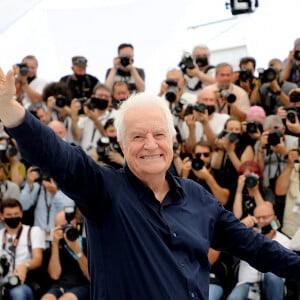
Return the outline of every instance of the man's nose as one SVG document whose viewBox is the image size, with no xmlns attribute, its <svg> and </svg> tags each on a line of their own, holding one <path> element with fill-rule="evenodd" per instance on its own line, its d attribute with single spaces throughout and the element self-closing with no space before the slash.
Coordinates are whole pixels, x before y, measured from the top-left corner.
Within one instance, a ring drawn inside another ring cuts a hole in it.
<svg viewBox="0 0 300 300">
<path fill-rule="evenodd" d="M 157 145 L 156 141 L 152 134 L 147 134 L 146 137 L 144 147 L 146 149 L 154 149 L 158 146 Z"/>
</svg>

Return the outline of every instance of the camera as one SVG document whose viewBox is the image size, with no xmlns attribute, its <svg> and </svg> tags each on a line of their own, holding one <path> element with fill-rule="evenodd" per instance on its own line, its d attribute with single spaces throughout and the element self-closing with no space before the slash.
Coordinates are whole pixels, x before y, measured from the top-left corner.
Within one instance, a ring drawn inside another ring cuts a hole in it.
<svg viewBox="0 0 300 300">
<path fill-rule="evenodd" d="M 253 76 L 251 70 L 247 69 L 241 69 L 239 72 L 239 80 L 245 82 L 251 80 L 252 80 Z"/>
<path fill-rule="evenodd" d="M 178 84 L 177 81 L 176 81 L 172 79 L 166 79 L 165 83 L 168 85 L 168 88 L 166 92 L 165 97 L 168 101 L 172 103 L 176 100 Z"/>
<path fill-rule="evenodd" d="M 26 63 L 17 63 L 19 64 L 15 64 L 19 67 L 19 71 L 22 76 L 26 76 L 29 72 L 29 69 Z"/>
<path fill-rule="evenodd" d="M 83 98 L 78 98 L 77 100 L 81 105 L 81 109 L 78 111 L 78 115 L 83 115 L 84 113 L 83 107 L 87 101 L 89 99 L 86 97 L 81 97 Z"/>
<path fill-rule="evenodd" d="M 65 219 L 67 220 L 68 224 L 65 225 L 60 228 L 64 231 L 68 240 L 71 241 L 75 241 L 79 236 L 79 232 L 76 227 L 74 227 L 71 223 L 71 222 L 75 217 L 75 207 L 71 206 L 68 206 L 64 208 L 65 214 Z"/>
<path fill-rule="evenodd" d="M 280 228 L 280 224 L 278 220 L 272 220 L 270 223 L 260 228 L 261 230 L 261 234 L 265 235 L 269 233 L 272 230 L 276 230 Z"/>
<path fill-rule="evenodd" d="M 10 162 L 9 161 L 8 157 L 12 157 L 17 155 L 18 151 L 16 147 L 14 145 L 10 140 L 11 139 L 7 139 L 7 144 L 0 144 L 0 160 L 4 163 Z"/>
<path fill-rule="evenodd" d="M 200 112 L 201 113 L 205 113 L 205 110 L 207 110 L 207 106 L 205 104 L 201 103 L 197 104 L 195 104 L 193 109 L 196 111 Z"/>
<path fill-rule="evenodd" d="M 184 116 L 191 115 L 193 114 L 194 106 L 192 104 L 188 104 L 185 109 Z"/>
<path fill-rule="evenodd" d="M 120 146 L 118 142 L 114 140 L 112 141 L 109 137 L 103 136 L 97 141 L 97 145 L 96 150 L 99 158 L 97 159 L 100 161 L 102 161 L 106 163 L 110 163 L 110 161 L 108 157 L 108 153 L 111 151 L 119 152 L 121 154 L 122 152 Z"/>
<path fill-rule="evenodd" d="M 15 287 L 21 284 L 21 283 L 20 279 L 18 275 L 12 275 L 8 277 L 7 286 L 8 289 L 10 289 Z"/>
<path fill-rule="evenodd" d="M 267 140 L 269 145 L 271 146 L 275 146 L 279 144 L 280 143 L 280 139 L 283 135 L 282 133 L 276 130 L 274 132 L 270 133 L 269 132 L 268 138 Z"/>
<path fill-rule="evenodd" d="M 0 277 L 5 277 L 7 274 L 9 270 L 10 265 L 6 256 L 4 255 L 3 254 L 0 258 Z"/>
<path fill-rule="evenodd" d="M 95 97 L 92 97 L 88 99 L 83 103 L 83 105 L 87 106 L 89 110 L 92 110 L 96 108 L 101 110 L 104 108 L 100 105 L 102 104 L 99 100 L 99 99 Z"/>
<path fill-rule="evenodd" d="M 125 67 L 129 65 L 130 63 L 130 57 L 128 56 L 120 56 L 120 62 L 123 67 Z"/>
<path fill-rule="evenodd" d="M 297 103 L 295 102 L 300 102 L 300 88 L 295 89 L 291 90 L 289 94 L 290 102 Z"/>
<path fill-rule="evenodd" d="M 195 156 L 196 157 L 192 159 L 192 167 L 193 169 L 199 171 L 197 170 L 201 170 L 203 168 L 204 164 L 203 160 L 201 160 L 201 157 L 199 153 L 196 153 Z"/>
<path fill-rule="evenodd" d="M 259 79 L 260 79 L 262 83 L 266 83 L 274 81 L 277 77 L 278 73 L 276 69 L 269 67 L 271 68 L 265 69 L 267 70 L 261 69 L 256 70 L 258 71 Z"/>
<path fill-rule="evenodd" d="M 284 106 L 284 110 L 285 109 L 287 113 L 286 115 L 286 119 L 287 119 L 292 123 L 296 123 L 296 119 L 298 115 L 298 112 L 296 107 L 290 106 Z"/>
<path fill-rule="evenodd" d="M 246 124 L 246 132 L 249 134 L 253 134 L 257 132 L 257 130 L 260 130 L 258 131 L 263 132 L 263 128 L 261 123 L 255 121 L 251 121 Z"/>
<path fill-rule="evenodd" d="M 35 181 L 36 182 L 41 183 L 43 181 L 49 181 L 50 183 L 50 176 L 43 172 L 42 171 L 39 167 L 35 166 L 33 166 L 31 170 L 31 172 L 37 172 L 39 176 Z"/>
<path fill-rule="evenodd" d="M 60 94 L 55 97 L 56 101 L 56 106 L 60 108 L 62 108 L 67 105 L 67 98 L 63 95 Z"/>
<path fill-rule="evenodd" d="M 255 174 L 257 173 L 252 172 L 252 173 L 247 174 L 245 180 L 245 186 L 249 188 L 252 188 L 256 186 L 259 180 L 259 175 Z"/>
<path fill-rule="evenodd" d="M 226 89 L 222 88 L 219 90 L 221 97 L 222 97 L 229 103 L 234 103 L 236 100 L 236 96 L 232 93 L 228 92 Z"/>
<path fill-rule="evenodd" d="M 178 65 L 180 69 L 181 69 L 183 73 L 186 73 L 186 69 L 193 69 L 195 68 L 192 56 L 188 53 L 184 53 L 184 55 L 183 55 L 181 60 Z"/>
<path fill-rule="evenodd" d="M 296 60 L 300 60 L 300 50 L 295 50 L 294 53 L 294 59 Z"/>
</svg>

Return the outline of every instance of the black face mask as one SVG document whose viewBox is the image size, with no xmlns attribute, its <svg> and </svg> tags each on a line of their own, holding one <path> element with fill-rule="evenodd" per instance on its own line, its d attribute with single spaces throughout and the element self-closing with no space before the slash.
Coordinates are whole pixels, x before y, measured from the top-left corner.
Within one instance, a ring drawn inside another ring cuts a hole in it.
<svg viewBox="0 0 300 300">
<path fill-rule="evenodd" d="M 206 105 L 207 112 L 208 110 L 208 115 L 210 115 L 215 112 L 215 106 L 213 105 L 208 105 L 207 107 Z"/>
<path fill-rule="evenodd" d="M 109 103 L 108 100 L 99 98 L 95 98 L 96 100 L 96 107 L 100 110 L 105 110 L 107 108 Z"/>
<path fill-rule="evenodd" d="M 202 57 L 202 56 L 196 58 L 196 63 L 199 67 L 203 67 L 208 65 L 208 58 L 205 56 Z"/>
<path fill-rule="evenodd" d="M 83 75 L 75 74 L 76 77 L 79 82 L 83 82 L 85 80 L 85 76 L 87 75 Z"/>
<path fill-rule="evenodd" d="M 13 229 L 17 228 L 21 221 L 21 217 L 16 217 L 12 218 L 5 218 L 4 221 L 7 226 Z"/>
</svg>

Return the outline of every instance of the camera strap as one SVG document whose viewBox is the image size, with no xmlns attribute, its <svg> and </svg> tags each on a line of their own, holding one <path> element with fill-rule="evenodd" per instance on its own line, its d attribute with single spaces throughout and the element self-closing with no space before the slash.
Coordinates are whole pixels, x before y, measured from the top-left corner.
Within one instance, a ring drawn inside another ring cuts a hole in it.
<svg viewBox="0 0 300 300">
<path fill-rule="evenodd" d="M 78 258 L 76 254 L 77 253 L 75 253 L 68 247 L 67 243 L 64 243 L 64 246 L 65 248 L 72 257 L 76 260 L 78 260 Z M 81 251 L 83 247 L 82 246 L 82 237 L 81 235 L 78 237 L 79 240 Z"/>
</svg>

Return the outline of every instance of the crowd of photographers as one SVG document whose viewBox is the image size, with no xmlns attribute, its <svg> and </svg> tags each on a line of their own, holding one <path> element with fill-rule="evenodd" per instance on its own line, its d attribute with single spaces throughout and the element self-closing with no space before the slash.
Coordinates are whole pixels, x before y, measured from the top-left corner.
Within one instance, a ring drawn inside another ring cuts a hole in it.
<svg viewBox="0 0 300 300">
<path fill-rule="evenodd" d="M 177 133 L 173 148 L 175 156 L 169 170 L 178 176 L 196 181 L 209 191 L 229 210 L 246 225 L 296 251 L 300 251 L 300 207 L 299 184 L 300 147 L 299 143 L 300 127 L 300 39 L 296 39 L 292 50 L 284 61 L 277 58 L 270 59 L 267 69 L 257 69 L 255 57 L 243 57 L 239 59 L 239 70 L 234 70 L 228 62 L 222 62 L 215 66 L 211 64 L 209 49 L 204 45 L 197 45 L 190 53 L 185 53 L 173 69 L 167 71 L 158 92 L 162 101 L 167 101 L 172 112 Z M 0 125 L 0 198 L 2 203 L 0 240 L 5 238 L 16 241 L 17 228 L 25 226 L 37 227 L 44 235 L 43 246 L 39 245 L 43 253 L 43 261 L 32 267 L 29 260 L 21 261 L 27 271 L 35 269 L 41 272 L 28 283 L 34 294 L 24 293 L 24 299 L 89 299 L 89 280 L 87 265 L 84 224 L 84 219 L 70 198 L 63 194 L 52 178 L 35 166 L 31 165 L 21 157 L 16 142 L 7 135 L 4 128 Z M 145 70 L 134 66 L 134 46 L 124 43 L 119 46 L 111 68 L 105 73 L 105 82 L 101 83 L 97 77 L 87 73 L 87 59 L 83 56 L 72 57 L 72 74 L 64 76 L 55 82 L 47 82 L 37 76 L 38 60 L 30 54 L 14 67 L 16 81 L 16 99 L 42 122 L 56 132 L 65 142 L 81 148 L 99 164 L 120 168 L 126 163 L 115 135 L 114 119 L 120 106 L 131 94 L 145 91 Z M 212 265 L 210 291 L 210 299 L 275 299 L 294 299 L 299 292 L 298 285 L 271 274 L 264 274 L 237 260 L 228 253 L 223 253 L 210 249 L 208 256 Z M 11 250 L 2 249 L 0 260 L 0 273 L 3 291 L 8 299 L 16 299 L 10 291 L 26 282 L 26 277 L 8 288 L 8 275 L 18 275 Z M 3 211 L 15 207 L 17 215 L 5 217 Z M 13 229 L 8 218 L 23 217 Z M 21 208 L 14 206 L 13 199 L 21 203 Z M 41 278 L 50 278 L 51 285 Z"/>
</svg>

